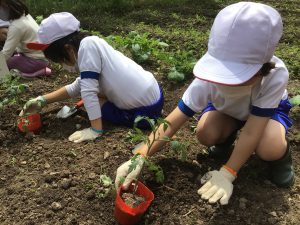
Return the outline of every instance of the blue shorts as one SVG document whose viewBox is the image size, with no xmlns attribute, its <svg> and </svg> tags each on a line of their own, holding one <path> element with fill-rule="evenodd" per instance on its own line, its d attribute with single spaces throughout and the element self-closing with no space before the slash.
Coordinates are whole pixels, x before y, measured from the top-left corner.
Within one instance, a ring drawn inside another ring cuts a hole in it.
<svg viewBox="0 0 300 225">
<path fill-rule="evenodd" d="M 276 121 L 277 121 L 283 125 L 287 133 L 288 128 L 292 126 L 293 122 L 291 118 L 288 116 L 289 112 L 292 107 L 292 105 L 289 101 L 288 99 L 284 100 L 281 100 L 278 107 L 275 109 L 275 113 L 274 114 L 271 118 L 272 119 Z M 205 112 L 212 111 L 216 110 L 216 109 L 211 102 L 209 102 L 202 112 L 203 115 Z M 247 121 L 240 121 L 240 126 L 242 127 L 245 123 Z"/>
<path fill-rule="evenodd" d="M 114 104 L 113 103 L 108 101 L 103 105 L 101 109 L 102 113 L 102 118 L 115 124 L 122 125 L 129 127 L 133 127 L 136 117 L 141 116 L 150 117 L 148 118 L 155 119 L 161 117 L 161 113 L 163 108 L 164 102 L 164 97 L 162 89 L 160 87 L 160 96 L 159 100 L 155 103 L 149 106 L 144 106 L 128 110 L 119 108 Z M 150 126 L 147 121 L 143 120 L 137 124 L 137 127 L 142 129 L 146 129 L 150 128 Z"/>
</svg>

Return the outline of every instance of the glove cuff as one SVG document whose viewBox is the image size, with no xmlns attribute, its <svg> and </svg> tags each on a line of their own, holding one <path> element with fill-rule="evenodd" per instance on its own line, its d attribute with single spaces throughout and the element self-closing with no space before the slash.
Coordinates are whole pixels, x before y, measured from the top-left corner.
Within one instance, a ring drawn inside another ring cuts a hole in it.
<svg viewBox="0 0 300 225">
<path fill-rule="evenodd" d="M 137 150 L 135 153 L 135 156 L 137 154 L 142 156 L 145 157 L 146 157 L 146 153 L 145 152 L 141 150 Z"/>
<path fill-rule="evenodd" d="M 226 167 L 223 166 L 220 170 L 220 171 L 223 175 L 225 177 L 231 182 L 233 182 L 236 178 L 237 176 L 233 174 L 228 170 L 227 171 Z"/>
<path fill-rule="evenodd" d="M 99 130 L 92 127 L 91 126 L 91 130 L 92 130 L 97 133 L 100 134 L 100 133 L 104 133 L 104 130 L 101 129 Z"/>
<path fill-rule="evenodd" d="M 46 100 L 44 96 L 38 96 L 37 99 L 41 104 L 41 107 L 43 107 L 47 104 Z"/>
<path fill-rule="evenodd" d="M 229 172 L 236 177 L 237 177 L 237 172 L 233 169 L 230 167 L 226 165 L 223 165 L 223 169 L 224 168 Z"/>
</svg>

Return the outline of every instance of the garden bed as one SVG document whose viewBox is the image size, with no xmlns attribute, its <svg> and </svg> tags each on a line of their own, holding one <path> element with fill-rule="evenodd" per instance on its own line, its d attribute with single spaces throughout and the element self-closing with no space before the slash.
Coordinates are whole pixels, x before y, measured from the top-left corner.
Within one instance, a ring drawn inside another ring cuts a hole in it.
<svg viewBox="0 0 300 225">
<path fill-rule="evenodd" d="M 43 110 L 42 117 L 43 126 L 41 132 L 36 135 L 20 133 L 17 127 L 17 117 L 22 105 L 5 106 L 0 113 L 0 225 L 25 224 L 56 224 L 105 225 L 116 224 L 113 214 L 114 210 L 115 195 L 112 191 L 106 198 L 101 195 L 100 175 L 106 175 L 114 179 L 116 170 L 120 164 L 128 160 L 132 156 L 131 149 L 135 146 L 125 140 L 129 129 L 125 127 L 119 127 L 104 122 L 104 127 L 107 132 L 100 138 L 95 141 L 77 144 L 68 141 L 68 136 L 74 132 L 80 124 L 81 129 L 90 126 L 86 112 L 82 109 L 75 115 L 64 120 L 56 119 L 56 113 L 65 105 L 73 105 L 76 100 L 51 104 Z M 192 127 L 197 124 L 193 118 L 176 134 L 179 139 L 190 143 L 186 162 L 175 155 L 168 145 L 154 157 L 155 162 L 162 167 L 165 175 L 165 183 L 157 184 L 146 172 L 143 181 L 154 193 L 155 198 L 140 224 L 155 225 L 164 224 L 168 225 L 177 224 L 187 225 L 232 224 L 298 224 L 300 220 L 300 147 L 298 135 L 300 128 L 300 107 L 293 109 L 292 116 L 295 123 L 289 134 L 296 175 L 295 185 L 290 189 L 279 189 L 268 180 L 268 167 L 254 155 L 243 168 L 234 184 L 233 194 L 228 206 L 212 205 L 198 197 L 197 191 L 200 187 L 199 177 L 209 170 L 219 168 L 223 162 L 204 159 L 201 154 L 205 148 L 197 143 Z M 183 33 L 172 34 L 172 27 L 183 29 L 182 21 L 187 22 L 189 18 L 196 18 L 197 10 L 192 4 L 187 4 L 182 7 L 160 9 L 160 14 L 152 14 L 143 20 L 142 14 L 149 14 L 149 9 L 141 9 L 122 16 L 123 20 L 132 16 L 132 20 L 127 26 L 123 23 L 106 25 L 106 32 L 122 33 L 137 29 L 141 32 L 149 32 L 155 26 L 160 26 L 165 33 L 161 34 L 155 29 L 151 35 L 169 44 L 171 49 L 176 49 L 190 44 L 191 49 L 204 49 L 206 39 L 194 46 L 193 40 Z M 175 106 L 193 77 L 179 83 L 168 81 L 158 62 L 151 61 L 142 65 L 155 74 L 165 92 L 164 116 L 168 114 Z M 74 80 L 77 75 L 67 73 L 56 68 L 52 77 L 22 81 L 30 87 L 21 97 L 23 101 L 54 90 Z M 199 24 L 204 26 L 199 30 L 208 30 L 212 19 L 220 6 L 214 5 L 205 13 L 205 20 L 193 21 L 184 25 L 194 27 Z M 300 83 L 297 79 L 297 66 L 293 64 L 291 78 L 288 88 L 290 93 L 295 94 L 300 90 Z M 280 7 L 284 13 L 298 1 L 290 1 Z M 286 35 L 283 44 L 288 42 L 290 37 Z M 0 91 L 0 99 L 5 96 Z M 291 27 L 287 24 L 288 34 Z M 89 26 L 93 29 L 91 20 Z"/>
</svg>

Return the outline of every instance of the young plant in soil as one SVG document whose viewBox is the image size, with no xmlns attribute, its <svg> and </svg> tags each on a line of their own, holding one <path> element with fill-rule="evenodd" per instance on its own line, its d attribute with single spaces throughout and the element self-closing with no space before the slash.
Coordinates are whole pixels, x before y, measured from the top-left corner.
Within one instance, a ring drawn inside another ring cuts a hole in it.
<svg viewBox="0 0 300 225">
<path fill-rule="evenodd" d="M 21 100 L 21 94 L 25 92 L 29 88 L 28 85 L 19 83 L 19 78 L 17 77 L 15 77 L 11 74 L 4 77 L 4 78 L 0 80 L 0 112 L 5 106 L 9 105 L 18 104 L 18 105 L 22 103 Z"/>
<path fill-rule="evenodd" d="M 110 194 L 113 189 L 114 188 L 112 179 L 109 176 L 105 175 L 100 175 L 98 191 L 97 189 L 96 193 L 96 197 L 99 198 L 105 198 Z"/>
<path fill-rule="evenodd" d="M 163 126 L 163 131 L 165 132 L 169 125 L 168 121 L 162 118 L 158 118 L 156 121 L 147 117 L 142 117 L 140 116 L 135 119 L 134 129 L 128 133 L 127 139 L 134 143 L 141 142 L 145 143 L 147 146 L 147 150 L 145 156 L 141 157 L 138 153 L 131 159 L 131 163 L 129 167 L 129 173 L 136 169 L 139 163 L 139 160 L 144 160 L 144 164 L 146 165 L 147 169 L 155 175 L 155 179 L 157 183 L 164 183 L 164 176 L 163 171 L 161 167 L 150 160 L 148 156 L 148 152 L 156 141 L 162 141 L 171 142 L 172 149 L 178 154 L 182 154 L 183 158 L 186 156 L 186 149 L 188 146 L 187 144 L 183 144 L 168 137 L 159 138 L 156 133 L 161 125 Z M 138 177 L 134 182 L 134 188 L 132 193 L 124 192 L 122 198 L 126 204 L 132 207 L 135 207 L 145 200 L 143 197 L 136 194 L 138 183 Z M 136 125 L 143 120 L 147 121 L 151 128 L 153 134 L 153 138 L 154 139 L 150 140 L 148 135 L 144 134 Z M 141 170 L 140 176 L 142 174 Z"/>
</svg>

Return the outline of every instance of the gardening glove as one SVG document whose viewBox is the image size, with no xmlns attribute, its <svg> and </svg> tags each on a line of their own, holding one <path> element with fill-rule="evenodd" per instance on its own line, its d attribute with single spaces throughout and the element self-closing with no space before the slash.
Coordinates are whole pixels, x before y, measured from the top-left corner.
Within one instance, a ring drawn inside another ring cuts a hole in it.
<svg viewBox="0 0 300 225">
<path fill-rule="evenodd" d="M 229 170 L 224 167 L 222 167 L 219 171 L 215 170 L 207 173 L 201 178 L 201 184 L 206 183 L 198 190 L 198 194 L 201 195 L 201 198 L 209 201 L 209 203 L 216 203 L 219 199 L 222 206 L 228 204 L 228 202 L 232 194 L 233 188 L 233 184 L 231 183 L 235 180 L 236 176 L 232 174 Z"/>
<path fill-rule="evenodd" d="M 89 140 L 93 140 L 99 137 L 103 132 L 103 130 L 97 130 L 90 127 L 91 128 L 82 129 L 84 130 L 74 132 L 73 134 L 68 137 L 69 141 L 71 141 L 75 143 L 78 143 Z"/>
<path fill-rule="evenodd" d="M 37 96 L 39 97 L 30 100 L 25 103 L 22 110 L 19 115 L 20 116 L 28 115 L 32 114 L 39 113 L 46 104 L 46 101 L 44 97 L 42 96 Z"/>
<path fill-rule="evenodd" d="M 119 187 L 121 184 L 123 188 L 125 190 L 127 190 L 132 181 L 137 180 L 142 169 L 145 159 L 146 158 L 142 155 L 135 155 L 135 156 L 126 162 L 121 165 L 117 170 L 117 176 L 116 174 L 115 185 L 117 191 Z M 122 183 L 123 179 L 125 181 Z M 133 166 L 136 166 L 134 169 Z"/>
</svg>

